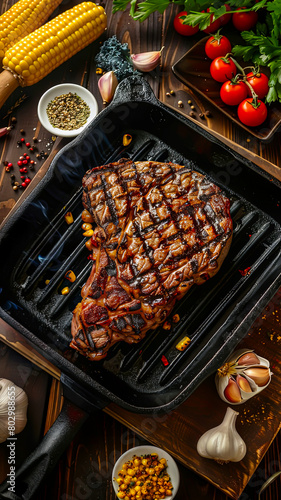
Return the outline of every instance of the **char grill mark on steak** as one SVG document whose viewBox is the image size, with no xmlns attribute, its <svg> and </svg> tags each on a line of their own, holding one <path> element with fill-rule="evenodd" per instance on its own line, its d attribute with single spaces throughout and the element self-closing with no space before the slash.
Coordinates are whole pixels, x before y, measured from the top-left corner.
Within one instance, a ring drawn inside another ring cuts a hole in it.
<svg viewBox="0 0 281 500">
<path fill-rule="evenodd" d="M 83 205 L 93 216 L 97 226 L 92 237 L 93 247 L 93 266 L 89 277 L 82 290 L 82 301 L 75 307 L 72 323 L 72 347 L 91 359 L 98 360 L 104 358 L 112 345 L 121 340 L 130 343 L 137 342 L 144 337 L 148 330 L 157 328 L 166 318 L 175 304 L 189 289 L 194 284 L 201 284 L 214 275 L 219 269 L 228 251 L 232 235 L 232 223 L 229 212 L 230 204 L 219 188 L 202 175 L 186 167 L 171 163 L 149 162 L 134 162 L 125 159 L 105 166 L 94 168 L 86 173 L 83 179 Z"/>
</svg>

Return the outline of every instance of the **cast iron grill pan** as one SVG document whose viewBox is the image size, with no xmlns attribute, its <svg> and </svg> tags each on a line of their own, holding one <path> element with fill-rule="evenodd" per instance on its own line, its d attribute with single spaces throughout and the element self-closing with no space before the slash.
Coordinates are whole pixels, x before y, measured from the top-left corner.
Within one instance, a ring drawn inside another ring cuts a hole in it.
<svg viewBox="0 0 281 500">
<path fill-rule="evenodd" d="M 280 250 L 281 230 L 278 216 L 279 184 L 261 173 L 255 166 L 231 152 L 194 124 L 158 102 L 144 80 L 134 77 L 123 81 L 112 104 L 97 117 L 84 133 L 67 146 L 57 155 L 44 179 L 7 223 L 1 232 L 0 249 L 5 266 L 1 278 L 1 316 L 23 334 L 73 382 L 91 390 L 93 400 L 101 394 L 131 410 L 147 412 L 173 408 L 191 394 L 202 380 L 216 370 L 247 332 L 252 322 L 280 285 Z M 98 362 L 90 362 L 69 348 L 72 311 L 81 298 L 80 293 L 92 266 L 81 227 L 82 197 L 81 180 L 86 170 L 121 158 L 130 158 L 135 161 L 141 160 L 168 161 L 186 165 L 208 176 L 224 190 L 231 202 L 231 212 L 234 223 L 234 235 L 230 251 L 218 274 L 201 286 L 193 286 L 187 295 L 176 306 L 171 315 L 178 314 L 181 321 L 172 324 L 170 331 L 160 327 L 138 344 L 130 345 L 121 342 L 111 348 L 106 359 Z M 191 339 L 190 346 L 182 353 L 174 347 L 185 335 Z M 70 268 L 78 277 L 72 285 L 63 277 Z M 131 134 L 133 139 L 128 147 L 123 147 L 122 138 L 125 133 Z M 72 212 L 74 223 L 69 226 L 65 220 L 66 212 Z M 63 286 L 70 286 L 69 295 L 61 295 Z"/>
</svg>

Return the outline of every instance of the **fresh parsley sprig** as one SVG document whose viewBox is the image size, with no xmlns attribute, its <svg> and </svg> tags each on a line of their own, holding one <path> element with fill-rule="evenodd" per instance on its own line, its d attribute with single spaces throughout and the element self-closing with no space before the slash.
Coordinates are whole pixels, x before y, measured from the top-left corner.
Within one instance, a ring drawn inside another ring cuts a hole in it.
<svg viewBox="0 0 281 500">
<path fill-rule="evenodd" d="M 281 12 L 281 0 L 274 0 L 274 2 L 267 2 L 266 8 L 268 12 L 266 16 L 265 23 L 256 25 L 255 31 L 245 31 L 240 34 L 245 42 L 245 45 L 235 45 L 232 50 L 233 53 L 236 58 L 241 58 L 245 61 L 250 61 L 259 67 L 260 66 L 268 67 L 270 71 L 269 82 L 269 91 L 266 98 L 266 102 L 269 103 L 277 101 L 281 102 L 281 24 L 280 20 Z"/>
</svg>

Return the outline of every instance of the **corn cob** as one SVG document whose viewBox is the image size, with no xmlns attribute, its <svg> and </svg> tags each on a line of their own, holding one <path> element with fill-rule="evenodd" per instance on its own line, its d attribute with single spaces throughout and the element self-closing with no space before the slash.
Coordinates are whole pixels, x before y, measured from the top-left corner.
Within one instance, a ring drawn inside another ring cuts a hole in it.
<svg viewBox="0 0 281 500">
<path fill-rule="evenodd" d="M 83 2 L 56 17 L 25 37 L 6 52 L 3 61 L 3 65 L 4 69 L 9 70 L 16 78 L 21 86 L 29 86 L 36 83 L 52 71 L 61 64 L 99 37 L 105 29 L 107 21 L 105 12 L 102 6 L 98 6 L 91 2 Z"/>
<path fill-rule="evenodd" d="M 61 0 L 20 0 L 10 8 L 10 9 L 0 16 L 0 60 L 1 62 L 6 51 L 21 39 L 36 29 L 44 23 L 55 9 L 61 2 Z"/>
</svg>

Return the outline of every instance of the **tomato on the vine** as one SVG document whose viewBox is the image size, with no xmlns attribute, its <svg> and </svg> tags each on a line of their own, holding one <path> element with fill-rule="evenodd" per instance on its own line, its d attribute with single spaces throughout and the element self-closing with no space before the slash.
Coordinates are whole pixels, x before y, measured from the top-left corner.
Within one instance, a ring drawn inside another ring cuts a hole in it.
<svg viewBox="0 0 281 500">
<path fill-rule="evenodd" d="M 210 23 L 208 27 L 203 30 L 204 32 L 209 34 L 210 33 L 215 33 L 221 26 L 220 18 L 213 20 L 214 16 L 213 13 L 210 18 Z M 207 12 L 210 12 L 210 10 L 211 9 L 207 8 Z M 206 11 L 201 11 L 204 12 Z"/>
<path fill-rule="evenodd" d="M 242 11 L 246 8 L 244 7 L 240 7 L 242 8 L 236 9 L 242 12 L 237 12 L 232 15 L 232 20 L 234 27 L 240 31 L 245 31 L 249 30 L 254 27 L 258 20 L 258 16 L 257 12 L 253 11 L 245 12 Z"/>
<path fill-rule="evenodd" d="M 184 19 L 181 19 L 182 16 L 186 16 L 187 15 L 187 11 L 182 11 L 175 16 L 173 23 L 175 30 L 180 34 L 186 36 L 191 36 L 195 34 L 199 31 L 199 26 L 197 25 L 193 27 L 187 24 L 183 24 Z"/>
<path fill-rule="evenodd" d="M 237 111 L 239 120 L 244 124 L 248 126 L 253 127 L 261 125 L 265 121 L 267 117 L 267 108 L 263 101 L 257 99 L 256 101 L 252 98 L 247 98 L 239 104 Z"/>
<path fill-rule="evenodd" d="M 247 85 L 243 81 L 227 80 L 229 81 L 224 82 L 220 90 L 220 96 L 223 102 L 228 105 L 233 106 L 240 104 L 246 98 L 248 94 Z"/>
<path fill-rule="evenodd" d="M 231 52 L 231 44 L 229 40 L 226 36 L 218 34 L 213 35 L 215 36 L 210 36 L 205 45 L 205 52 L 207 56 L 211 59 L 215 59 L 217 57 L 221 57 Z"/>
<path fill-rule="evenodd" d="M 210 72 L 213 79 L 221 83 L 231 79 L 236 75 L 237 71 L 235 64 L 230 58 L 224 57 L 216 57 L 212 62 L 210 66 Z"/>
<path fill-rule="evenodd" d="M 253 88 L 255 92 L 258 96 L 258 98 L 263 99 L 267 94 L 269 90 L 268 81 L 268 77 L 263 73 L 255 73 L 251 72 L 247 74 L 247 80 Z M 252 95 L 250 90 L 248 87 L 248 95 L 250 96 Z"/>
</svg>

